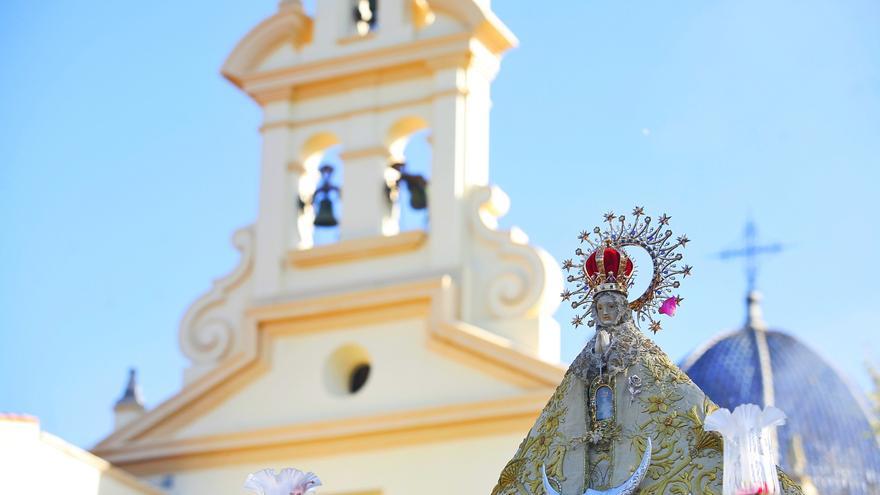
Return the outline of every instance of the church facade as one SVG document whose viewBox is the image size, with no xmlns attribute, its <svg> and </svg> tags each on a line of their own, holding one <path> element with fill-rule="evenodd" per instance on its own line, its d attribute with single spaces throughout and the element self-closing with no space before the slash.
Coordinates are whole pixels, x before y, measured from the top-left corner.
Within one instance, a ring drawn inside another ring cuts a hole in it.
<svg viewBox="0 0 880 495">
<path fill-rule="evenodd" d="M 240 264 L 191 305 L 180 324 L 179 346 L 189 361 L 181 391 L 151 410 L 140 408 L 133 384 L 117 408 L 117 428 L 94 448 L 94 453 L 170 494 L 238 493 L 247 474 L 266 467 L 294 466 L 319 473 L 330 495 L 490 493 L 502 468 L 564 374 L 559 359 L 559 328 L 553 317 L 562 283 L 559 267 L 547 253 L 529 244 L 521 230 L 499 230 L 497 221 L 509 208 L 507 195 L 488 183 L 490 89 L 505 51 L 517 41 L 484 0 L 320 0 L 313 15 L 307 15 L 299 1 L 283 0 L 277 11 L 242 38 L 223 66 L 223 75 L 253 99 L 263 112 L 259 213 L 255 223 L 234 233 L 232 241 L 241 253 Z M 405 172 L 407 143 L 415 133 L 428 132 L 431 149 L 430 171 L 419 176 Z M 411 206 L 426 210 L 426 228 L 401 230 L 400 211 Z M 318 239 L 328 228 L 339 237 L 323 243 Z M 333 158 L 337 170 L 324 166 Z"/>
</svg>

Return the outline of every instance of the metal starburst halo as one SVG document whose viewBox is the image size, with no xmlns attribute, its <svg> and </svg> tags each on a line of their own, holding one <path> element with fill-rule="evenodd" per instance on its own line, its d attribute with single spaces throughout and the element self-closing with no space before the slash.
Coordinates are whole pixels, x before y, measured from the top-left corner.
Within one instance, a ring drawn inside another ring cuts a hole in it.
<svg viewBox="0 0 880 495">
<path fill-rule="evenodd" d="M 594 325 L 589 313 L 595 296 L 603 291 L 595 276 L 588 274 L 587 263 L 591 256 L 608 247 L 624 253 L 626 247 L 643 249 L 652 259 L 650 270 L 651 280 L 645 292 L 629 302 L 636 323 L 649 322 L 648 328 L 655 333 L 662 328 L 656 316 L 662 312 L 671 316 L 664 306 L 672 306 L 673 310 L 684 299 L 672 292 L 680 288 L 680 281 L 691 274 L 692 266 L 679 264 L 683 257 L 681 251 L 690 240 L 684 234 L 674 238 L 672 231 L 666 228 L 672 218 L 664 213 L 654 223 L 651 217 L 646 215 L 643 207 L 637 206 L 632 211 L 632 218 L 628 222 L 625 216 L 609 212 L 603 215 L 605 226 L 596 226 L 592 231 L 584 230 L 577 235 L 578 240 L 587 246 L 577 248 L 575 252 L 577 258 L 563 261 L 563 267 L 569 274 L 566 280 L 575 286 L 561 294 L 563 300 L 570 301 L 572 308 L 583 310 L 572 319 L 573 326 Z M 634 267 L 633 274 L 619 277 L 618 282 L 623 284 L 622 292 L 633 285 L 633 280 L 638 274 L 638 267 Z"/>
</svg>

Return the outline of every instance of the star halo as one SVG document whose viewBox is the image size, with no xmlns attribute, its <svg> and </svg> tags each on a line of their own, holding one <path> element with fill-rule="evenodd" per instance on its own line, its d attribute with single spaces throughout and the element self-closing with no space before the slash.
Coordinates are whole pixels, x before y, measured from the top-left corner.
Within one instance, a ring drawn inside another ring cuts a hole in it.
<svg viewBox="0 0 880 495">
<path fill-rule="evenodd" d="M 586 261 L 593 252 L 608 246 L 623 252 L 625 247 L 640 247 L 648 253 L 652 260 L 652 279 L 645 292 L 628 303 L 638 325 L 647 320 L 649 329 L 655 333 L 661 329 L 661 324 L 656 317 L 663 302 L 673 297 L 677 306 L 684 299 L 672 292 L 680 287 L 680 280 L 690 275 L 693 267 L 679 264 L 683 257 L 681 251 L 690 240 L 684 235 L 674 238 L 671 230 L 665 229 L 672 218 L 664 213 L 653 226 L 651 216 L 646 216 L 643 207 L 635 207 L 632 212 L 632 218 L 629 222 L 624 215 L 617 215 L 613 212 L 604 213 L 604 227 L 597 226 L 591 231 L 581 231 L 577 237 L 582 244 L 586 243 L 590 249 L 578 248 L 575 252 L 579 260 L 566 259 L 562 267 L 569 273 L 567 280 L 575 287 L 562 291 L 561 298 L 570 302 L 573 309 L 582 308 L 582 312 L 576 315 L 571 322 L 576 328 L 585 323 L 591 327 L 595 324 L 589 313 L 596 293 L 588 282 L 589 276 L 586 270 Z M 638 274 L 635 269 L 629 281 L 629 288 Z"/>
</svg>

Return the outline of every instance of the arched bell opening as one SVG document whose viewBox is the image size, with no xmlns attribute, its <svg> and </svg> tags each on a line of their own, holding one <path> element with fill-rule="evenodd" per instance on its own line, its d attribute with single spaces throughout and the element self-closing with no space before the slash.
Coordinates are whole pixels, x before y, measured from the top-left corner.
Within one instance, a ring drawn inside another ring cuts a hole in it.
<svg viewBox="0 0 880 495">
<path fill-rule="evenodd" d="M 351 8 L 353 23 L 353 30 L 360 36 L 365 36 L 378 29 L 379 19 L 379 0 L 351 0 Z"/>
<path fill-rule="evenodd" d="M 338 242 L 340 234 L 339 224 L 343 214 L 342 189 L 344 170 L 340 156 L 341 148 L 339 141 L 333 134 L 322 133 L 314 136 L 305 143 L 302 154 L 303 171 L 299 181 L 296 201 L 299 212 L 298 223 L 301 239 L 299 249 Z"/>
<path fill-rule="evenodd" d="M 400 120 L 394 127 L 392 127 L 389 145 L 390 166 L 388 176 L 388 190 L 389 202 L 394 210 L 399 227 L 399 231 L 428 230 L 429 179 L 431 172 L 432 155 L 431 132 L 424 120 L 414 117 Z"/>
</svg>

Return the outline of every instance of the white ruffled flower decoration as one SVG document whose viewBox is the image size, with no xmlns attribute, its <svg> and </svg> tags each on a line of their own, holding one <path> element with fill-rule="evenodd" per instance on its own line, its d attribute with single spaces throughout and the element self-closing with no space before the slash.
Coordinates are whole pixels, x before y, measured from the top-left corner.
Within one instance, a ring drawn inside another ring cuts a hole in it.
<svg viewBox="0 0 880 495">
<path fill-rule="evenodd" d="M 770 406 L 763 409 L 754 404 L 744 404 L 736 408 L 732 413 L 726 409 L 719 409 L 706 416 L 703 427 L 707 431 L 715 431 L 721 434 L 724 440 L 723 495 L 779 495 L 780 490 L 776 468 L 775 452 L 771 441 L 775 427 L 785 424 L 786 416 L 780 409 Z"/>
<path fill-rule="evenodd" d="M 733 412 L 723 408 L 712 412 L 705 419 L 705 430 L 710 431 L 716 431 L 726 438 L 730 438 L 756 431 L 760 432 L 765 427 L 784 425 L 786 418 L 785 413 L 776 407 L 768 406 L 762 410 L 756 404 L 744 404 L 735 408 Z"/>
<path fill-rule="evenodd" d="M 286 468 L 276 475 L 274 469 L 265 469 L 248 475 L 243 487 L 260 495 L 302 495 L 313 492 L 317 487 L 323 484 L 313 472 L 306 473 L 293 468 Z"/>
</svg>

